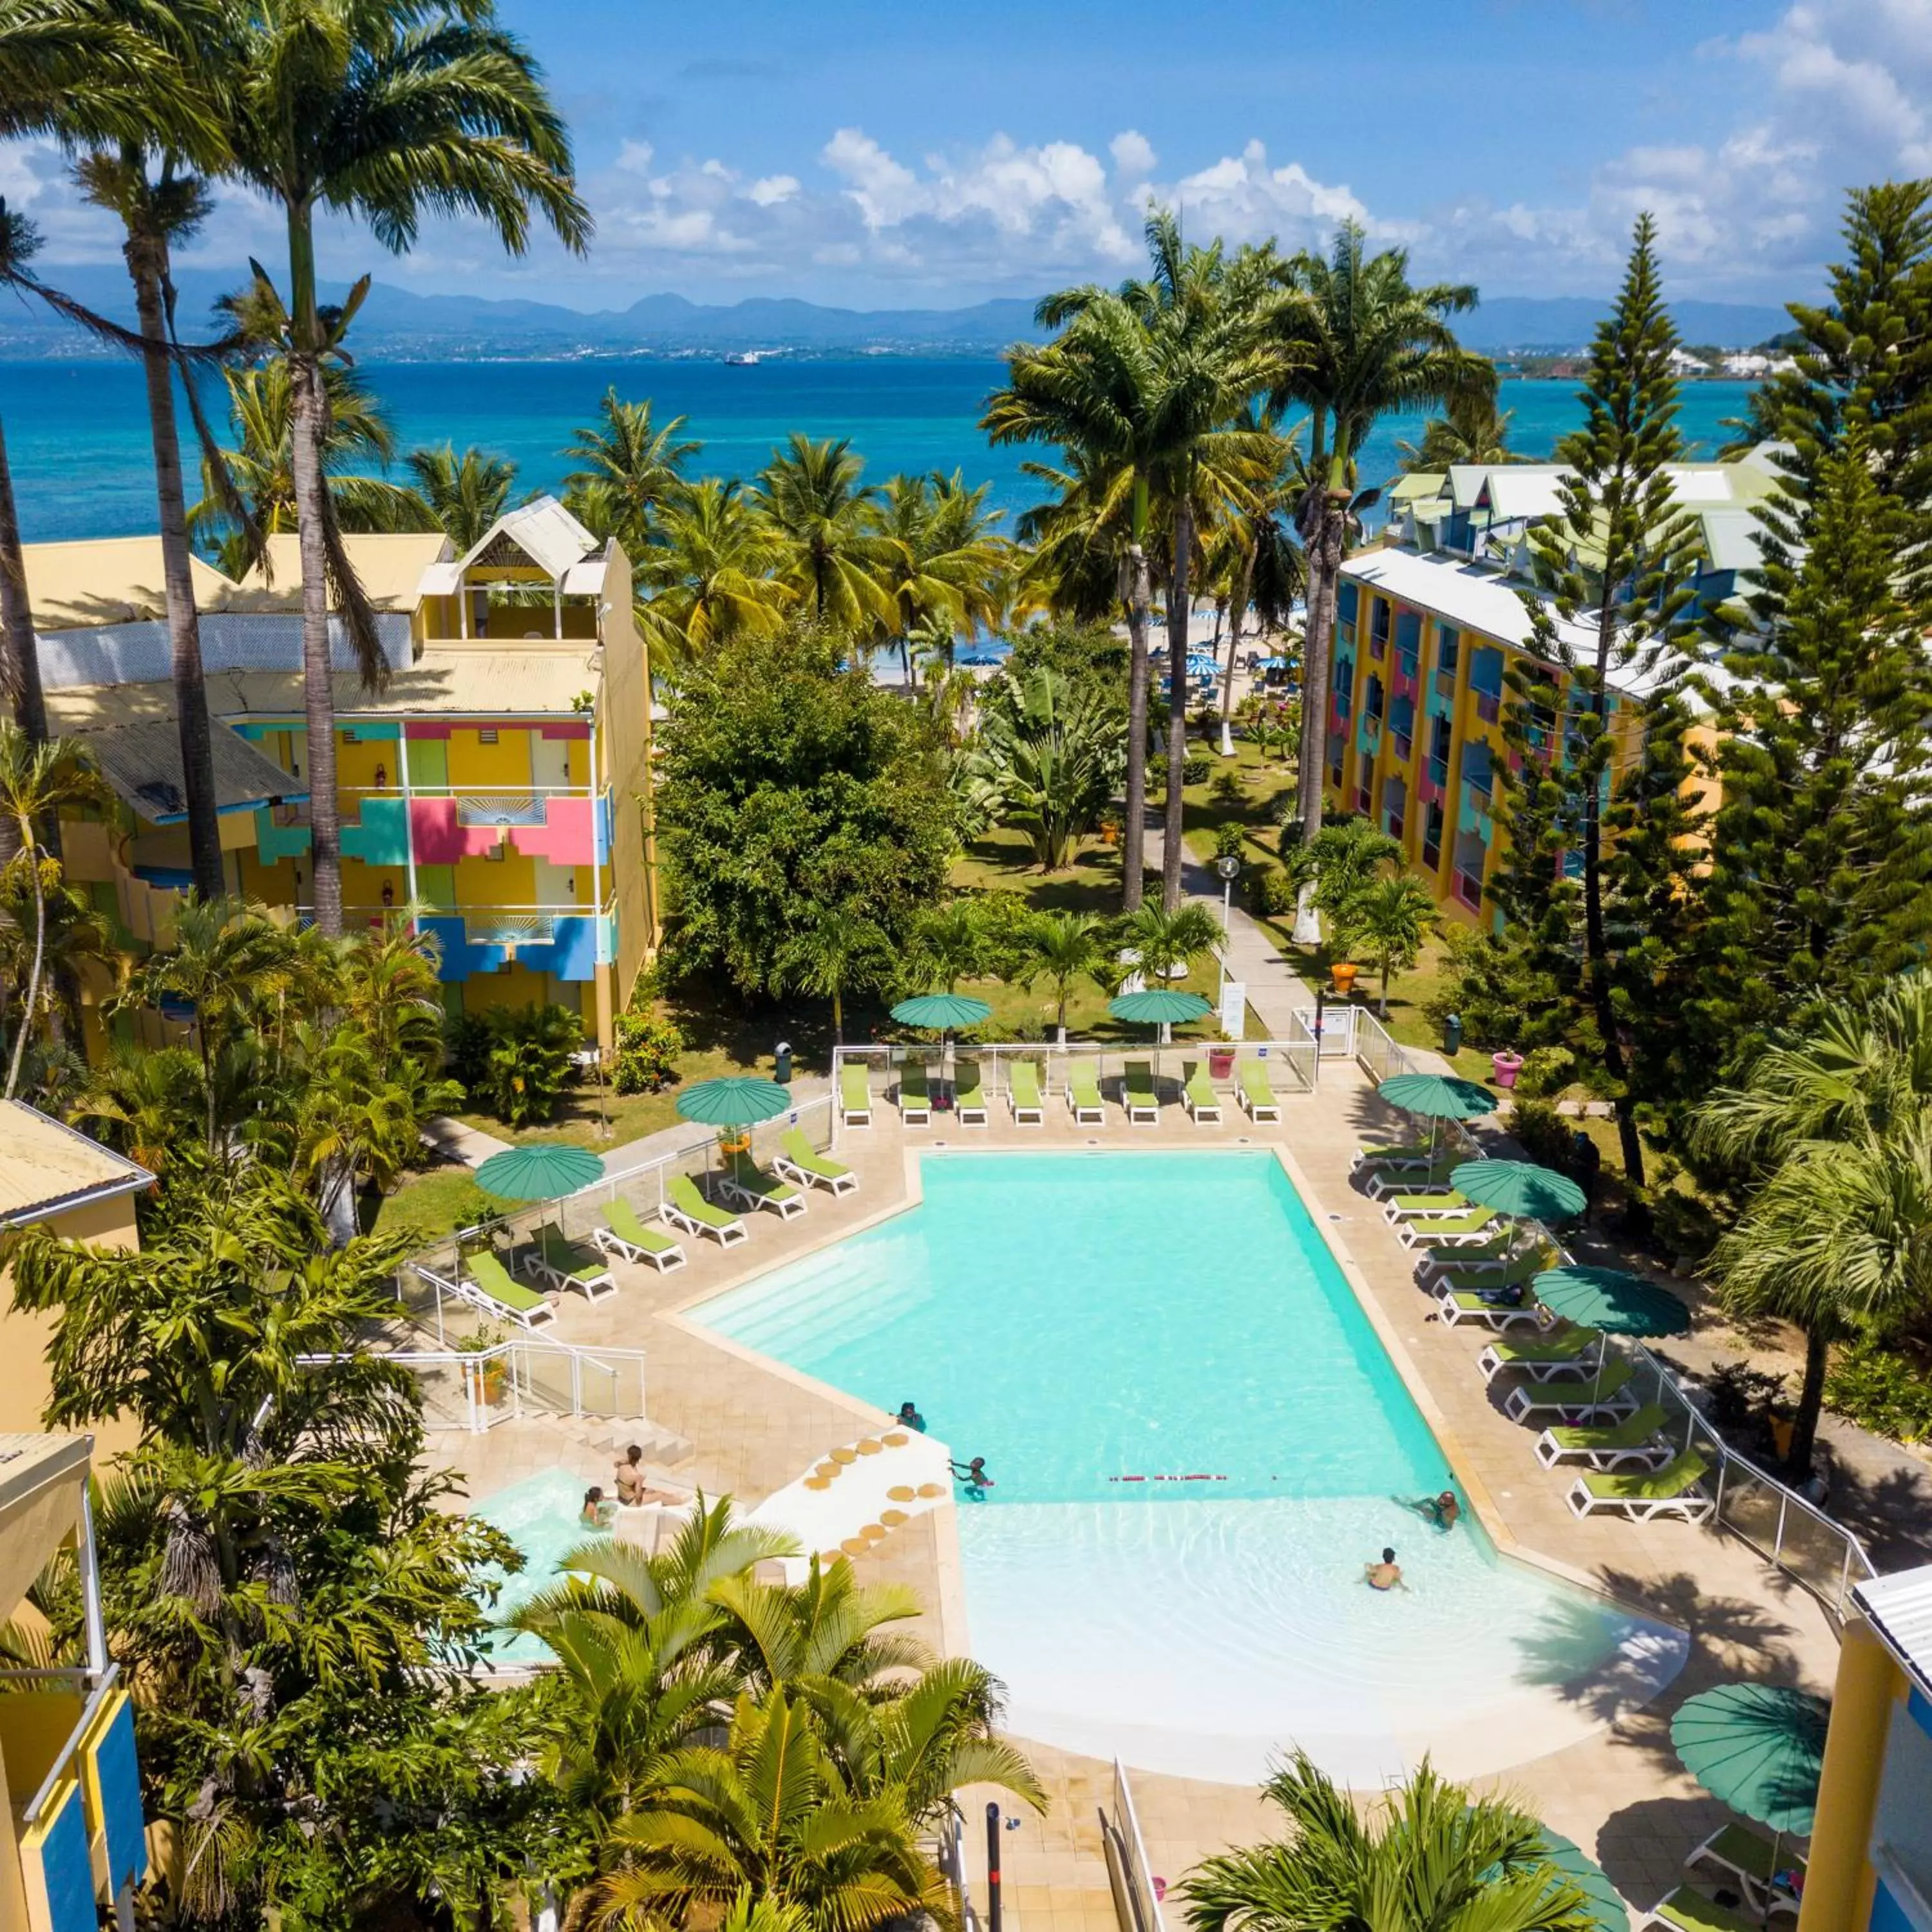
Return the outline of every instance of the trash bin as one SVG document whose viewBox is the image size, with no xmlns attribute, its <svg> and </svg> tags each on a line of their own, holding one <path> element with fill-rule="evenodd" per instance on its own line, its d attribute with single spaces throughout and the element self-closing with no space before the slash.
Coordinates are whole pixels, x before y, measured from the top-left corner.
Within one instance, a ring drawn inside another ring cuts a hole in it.
<svg viewBox="0 0 1932 1932">
<path fill-rule="evenodd" d="M 1442 1031 L 1442 1050 L 1445 1055 L 1453 1057 L 1459 1052 L 1462 1042 L 1462 1024 L 1460 1015 L 1452 1012 L 1444 1017 Z"/>
<path fill-rule="evenodd" d="M 790 1042 L 781 1040 L 776 1047 L 774 1078 L 778 1084 L 789 1084 L 792 1080 L 793 1063 L 793 1049 Z"/>
</svg>

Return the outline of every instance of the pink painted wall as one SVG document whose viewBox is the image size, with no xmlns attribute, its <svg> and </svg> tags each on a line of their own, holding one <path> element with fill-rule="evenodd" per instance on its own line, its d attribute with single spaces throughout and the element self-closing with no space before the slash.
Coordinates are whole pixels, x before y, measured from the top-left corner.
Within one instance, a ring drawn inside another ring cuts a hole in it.
<svg viewBox="0 0 1932 1932">
<path fill-rule="evenodd" d="M 592 800 L 552 796 L 548 800 L 546 823 L 540 826 L 514 828 L 510 836 L 517 850 L 526 856 L 545 858 L 556 866 L 590 866 L 596 861 Z"/>
<path fill-rule="evenodd" d="M 452 865 L 464 856 L 479 856 L 494 849 L 504 836 L 502 827 L 464 828 L 458 823 L 458 801 L 453 798 L 413 798 L 409 800 L 412 850 L 418 865 Z"/>
</svg>

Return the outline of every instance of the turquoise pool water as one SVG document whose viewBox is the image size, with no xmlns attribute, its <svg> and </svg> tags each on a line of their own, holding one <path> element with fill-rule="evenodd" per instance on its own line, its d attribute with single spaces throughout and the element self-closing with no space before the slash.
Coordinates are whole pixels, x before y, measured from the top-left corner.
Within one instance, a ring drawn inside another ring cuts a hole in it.
<svg viewBox="0 0 1932 1932">
<path fill-rule="evenodd" d="M 553 1468 L 494 1492 L 475 1504 L 472 1513 L 504 1532 L 524 1554 L 524 1568 L 508 1574 L 492 1565 L 488 1580 L 501 1585 L 494 1614 L 502 1622 L 559 1579 L 566 1553 L 585 1544 L 607 1539 L 604 1533 L 587 1529 L 578 1521 L 586 1482 L 571 1472 Z M 548 1646 L 533 1635 L 504 1630 L 489 1643 L 490 1654 L 499 1662 L 524 1664 L 547 1663 L 552 1655 Z"/>
<path fill-rule="evenodd" d="M 994 1503 L 1202 1500 L 1434 1493 L 1448 1480 L 1445 1462 L 1281 1166 L 1270 1153 L 932 1155 L 922 1161 L 923 1204 L 821 1253 L 703 1305 L 694 1318 L 721 1334 L 890 1410 L 909 1398 L 958 1456 L 986 1456 Z"/>
</svg>

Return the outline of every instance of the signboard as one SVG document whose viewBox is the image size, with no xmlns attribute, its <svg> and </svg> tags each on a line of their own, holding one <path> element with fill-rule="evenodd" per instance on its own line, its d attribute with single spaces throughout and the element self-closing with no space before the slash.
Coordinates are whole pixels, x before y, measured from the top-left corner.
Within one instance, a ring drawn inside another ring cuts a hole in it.
<svg viewBox="0 0 1932 1932">
<path fill-rule="evenodd" d="M 1238 1042 L 1244 1037 L 1246 1011 L 1246 988 L 1244 982 L 1231 980 L 1225 981 L 1222 988 L 1220 1018 L 1220 1029 L 1230 1039 Z"/>
</svg>

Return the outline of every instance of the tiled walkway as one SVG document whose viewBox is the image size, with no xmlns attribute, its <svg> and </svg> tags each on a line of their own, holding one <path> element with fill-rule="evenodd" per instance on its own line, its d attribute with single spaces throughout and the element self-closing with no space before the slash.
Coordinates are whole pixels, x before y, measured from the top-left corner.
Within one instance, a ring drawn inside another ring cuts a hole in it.
<svg viewBox="0 0 1932 1932">
<path fill-rule="evenodd" d="M 1045 1128 L 1016 1129 L 998 1117 L 986 1128 L 901 1128 L 888 1108 L 873 1128 L 842 1136 L 837 1151 L 861 1175 L 861 1191 L 842 1201 L 817 1194 L 802 1222 L 761 1216 L 748 1241 L 729 1250 L 688 1240 L 691 1264 L 667 1277 L 620 1265 L 622 1293 L 595 1306 L 567 1302 L 555 1331 L 563 1340 L 645 1347 L 651 1418 L 694 1444 L 684 1478 L 753 1503 L 838 1444 L 885 1419 L 862 1404 L 711 1340 L 677 1318 L 677 1310 L 892 1213 L 908 1198 L 908 1149 L 944 1144 L 1026 1146 L 1276 1144 L 1286 1151 L 1318 1222 L 1340 1238 L 1349 1278 L 1499 1545 L 1546 1562 L 1690 1634 L 1690 1663 L 1664 1698 L 1633 1709 L 1600 1684 L 1602 1728 L 1564 1750 L 1516 1766 L 1501 1782 L 1526 1793 L 1550 1824 L 1593 1852 L 1633 1904 L 1647 1908 L 1673 1882 L 1683 1856 L 1723 1815 L 1677 1768 L 1668 1742 L 1668 1712 L 1684 1694 L 1738 1674 L 1828 1689 L 1837 1646 L 1820 1609 L 1733 1540 L 1682 1525 L 1574 1520 L 1562 1500 L 1565 1484 L 1534 1462 L 1532 1432 L 1503 1418 L 1473 1366 L 1484 1337 L 1428 1321 L 1429 1303 L 1413 1285 L 1411 1256 L 1351 1183 L 1348 1161 L 1358 1138 L 1393 1125 L 1353 1068 L 1330 1062 L 1318 1095 L 1287 1100 L 1280 1127 L 1253 1127 L 1234 1108 L 1223 1126 L 1195 1127 L 1174 1107 L 1156 1129 L 1078 1128 L 1055 1106 Z M 1114 1923 L 1096 1818 L 1112 1779 L 1101 1762 L 1029 1746 L 1054 1800 L 1049 1814 L 1005 1837 L 1007 1923 L 1031 1932 L 1096 1932 Z M 1207 1851 L 1256 1838 L 1270 1825 L 1254 1790 L 1141 1773 L 1134 1788 L 1155 1872 L 1173 1882 Z M 969 1642 L 950 1509 L 943 1509 L 887 1538 L 860 1568 L 914 1583 L 932 1609 L 929 1635 L 951 1648 Z M 500 1428 L 487 1438 L 438 1437 L 481 1493 L 556 1456 L 563 1424 Z M 609 1451 L 572 1442 L 568 1451 L 590 1480 L 608 1472 Z M 980 1806 L 968 1802 L 969 1847 L 983 1856 Z"/>
</svg>

